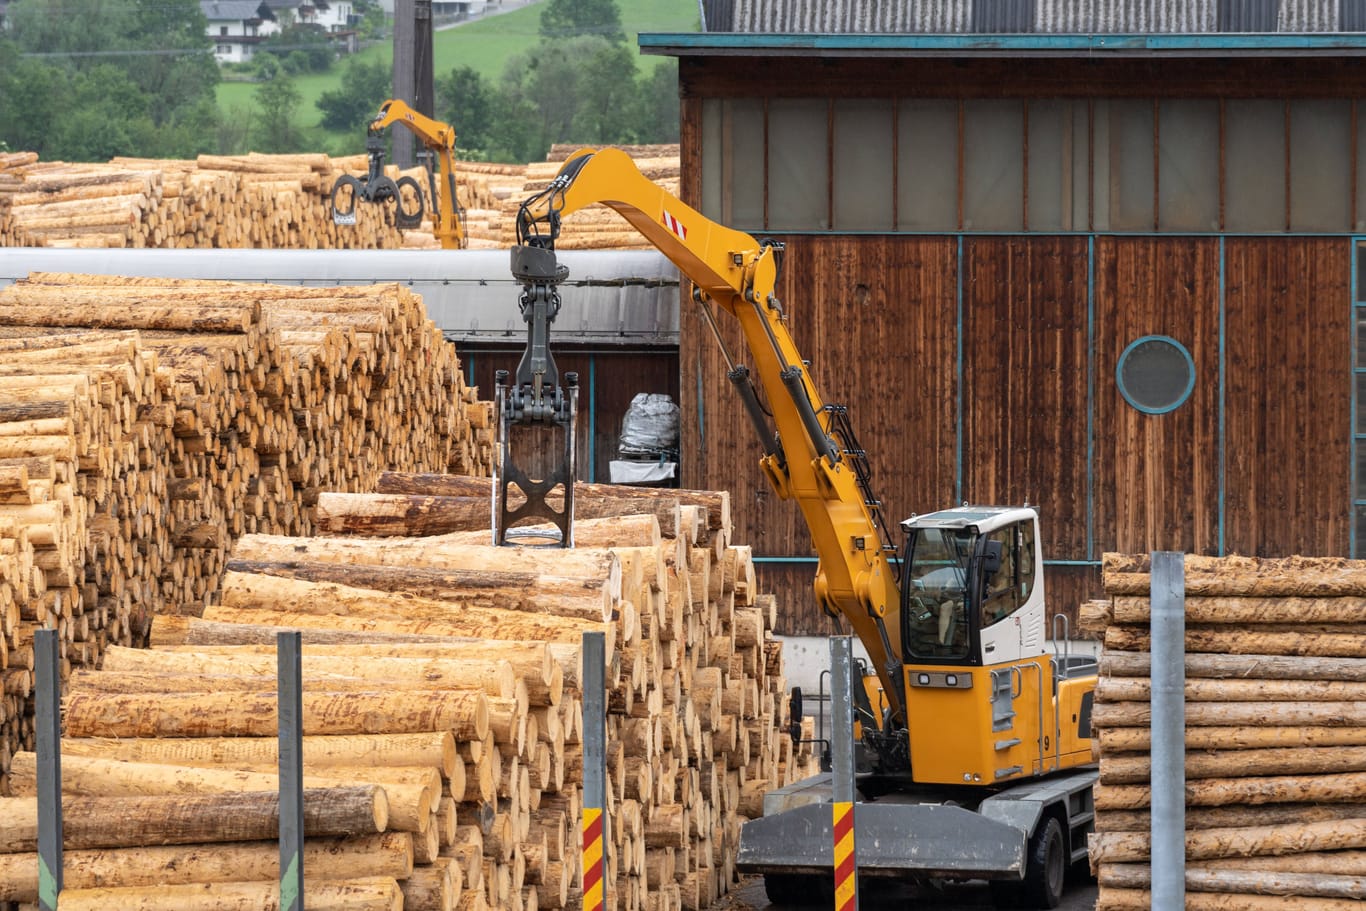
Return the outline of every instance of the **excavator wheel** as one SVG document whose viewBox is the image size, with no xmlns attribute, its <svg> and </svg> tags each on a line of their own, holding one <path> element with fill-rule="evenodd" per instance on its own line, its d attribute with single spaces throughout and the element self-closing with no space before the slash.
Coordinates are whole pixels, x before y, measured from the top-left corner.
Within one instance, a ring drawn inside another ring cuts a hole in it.
<svg viewBox="0 0 1366 911">
<path fill-rule="evenodd" d="M 765 893 L 773 905 L 805 907 L 810 906 L 830 907 L 834 898 L 834 883 L 831 877 L 806 874 L 777 874 L 769 873 L 764 876 Z"/>
<path fill-rule="evenodd" d="M 994 903 L 998 909 L 1052 909 L 1061 905 L 1068 866 L 1066 843 L 1061 825 L 1055 817 L 1049 816 L 1040 825 L 1029 842 L 1025 880 L 1021 882 L 991 881 L 990 886 Z"/>
</svg>

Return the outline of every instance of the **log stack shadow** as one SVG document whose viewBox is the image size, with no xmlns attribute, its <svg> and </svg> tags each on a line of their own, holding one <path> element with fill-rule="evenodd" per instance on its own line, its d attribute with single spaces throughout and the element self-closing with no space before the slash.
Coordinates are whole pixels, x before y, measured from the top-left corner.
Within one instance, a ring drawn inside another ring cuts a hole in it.
<svg viewBox="0 0 1366 911">
<path fill-rule="evenodd" d="M 1366 630 L 1366 563 L 1335 558 L 1216 558 L 1186 555 L 1186 908 L 1194 909 L 1252 908 L 1327 911 L 1357 907 L 1366 892 Z M 1102 572 L 1107 600 L 1085 603 L 1081 610 L 1082 628 L 1104 639 L 1094 718 L 1100 777 L 1096 792 L 1096 830 L 1089 852 L 1100 885 L 1098 909 L 1113 910 L 1150 907 L 1150 558 L 1106 553 Z"/>
</svg>

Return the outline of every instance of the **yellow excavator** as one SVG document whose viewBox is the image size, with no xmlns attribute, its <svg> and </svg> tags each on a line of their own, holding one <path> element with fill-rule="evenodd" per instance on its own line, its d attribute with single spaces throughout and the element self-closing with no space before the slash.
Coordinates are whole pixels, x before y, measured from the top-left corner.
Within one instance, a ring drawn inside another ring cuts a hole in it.
<svg viewBox="0 0 1366 911">
<path fill-rule="evenodd" d="M 400 100 L 391 99 L 384 102 L 367 127 L 368 174 L 361 178 L 343 174 L 334 184 L 331 199 L 332 220 L 339 225 L 354 225 L 356 221 L 355 206 L 357 201 L 379 203 L 395 200 L 395 224 L 401 228 L 417 228 L 422 222 L 424 214 L 423 192 L 416 180 L 406 174 L 394 179 L 384 174 L 384 131 L 395 124 L 401 124 L 415 134 L 426 150 L 417 156 L 424 166 L 433 207 L 432 222 L 434 235 L 443 249 L 465 248 L 466 241 L 463 225 L 464 210 L 458 204 L 454 160 L 456 133 L 451 126 L 427 117 Z"/>
<path fill-rule="evenodd" d="M 1090 718 L 1097 662 L 1049 643 L 1039 517 L 1035 508 L 965 505 L 901 521 L 904 540 L 899 552 L 871 489 L 871 473 L 844 406 L 824 402 L 789 331 L 785 306 L 775 295 L 784 247 L 715 223 L 648 179 L 620 150 L 581 150 L 568 159 L 548 188 L 522 203 L 512 270 L 533 295 L 546 300 L 567 274 L 553 254 L 563 217 L 597 202 L 615 209 L 693 282 L 693 298 L 714 334 L 762 448 L 759 465 L 778 496 L 799 504 L 819 558 L 813 594 L 825 612 L 853 628 L 872 665 L 855 662 L 853 729 L 858 733 L 855 826 L 859 877 L 911 880 L 987 880 L 1002 906 L 1057 907 L 1069 868 L 1084 859 L 1093 819 Z M 833 895 L 832 778 L 828 772 L 769 793 L 763 816 L 743 825 L 737 859 L 739 871 L 763 874 L 770 898 L 779 904 L 825 902 Z M 563 395 L 552 372 L 535 371 L 533 357 L 506 394 L 553 404 Z M 738 321 L 753 370 L 727 352 L 716 323 L 719 311 Z M 549 339 L 543 307 L 532 338 Z"/>
</svg>

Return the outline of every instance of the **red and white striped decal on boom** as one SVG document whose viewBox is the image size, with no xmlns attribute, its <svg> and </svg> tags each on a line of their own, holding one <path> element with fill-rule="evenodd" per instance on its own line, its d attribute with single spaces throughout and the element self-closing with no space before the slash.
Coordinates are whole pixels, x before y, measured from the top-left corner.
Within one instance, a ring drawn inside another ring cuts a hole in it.
<svg viewBox="0 0 1366 911">
<path fill-rule="evenodd" d="M 662 216 L 662 223 L 674 234 L 682 240 L 686 240 L 687 228 L 674 216 L 665 209 Z"/>
</svg>

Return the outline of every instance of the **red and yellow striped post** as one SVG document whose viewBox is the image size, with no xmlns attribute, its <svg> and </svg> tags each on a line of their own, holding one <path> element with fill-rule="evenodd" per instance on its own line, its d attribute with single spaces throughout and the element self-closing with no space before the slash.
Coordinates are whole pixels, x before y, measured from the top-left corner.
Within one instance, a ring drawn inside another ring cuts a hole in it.
<svg viewBox="0 0 1366 911">
<path fill-rule="evenodd" d="M 582 850 L 583 884 L 583 911 L 601 911 L 604 905 L 603 856 L 603 831 L 602 808 L 583 807 L 582 811 L 583 817 Z"/>
<path fill-rule="evenodd" d="M 835 911 L 855 911 L 857 907 L 857 881 L 855 859 L 854 806 L 852 802 L 834 801 L 832 805 L 833 818 Z"/>
</svg>

